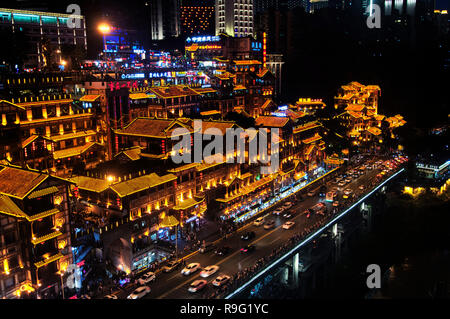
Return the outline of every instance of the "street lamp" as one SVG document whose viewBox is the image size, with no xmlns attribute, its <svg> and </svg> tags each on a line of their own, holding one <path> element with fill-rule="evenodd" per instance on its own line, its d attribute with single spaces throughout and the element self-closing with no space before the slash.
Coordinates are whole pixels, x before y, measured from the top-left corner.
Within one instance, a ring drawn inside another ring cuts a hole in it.
<svg viewBox="0 0 450 319">
<path fill-rule="evenodd" d="M 111 32 L 111 26 L 106 23 L 102 23 L 98 26 L 98 30 L 101 34 L 102 32 L 103 38 L 104 47 L 105 53 L 107 48 L 106 44 L 105 35 Z"/>
<path fill-rule="evenodd" d="M 64 273 L 61 269 L 60 273 L 61 285 L 62 295 L 62 299 L 65 299 L 64 292 L 64 288 L 63 277 Z"/>
</svg>

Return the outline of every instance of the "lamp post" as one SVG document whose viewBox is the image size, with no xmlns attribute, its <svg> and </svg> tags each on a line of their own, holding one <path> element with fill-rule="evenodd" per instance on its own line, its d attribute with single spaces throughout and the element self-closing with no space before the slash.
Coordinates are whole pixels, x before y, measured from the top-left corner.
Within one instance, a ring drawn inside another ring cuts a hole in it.
<svg viewBox="0 0 450 319">
<path fill-rule="evenodd" d="M 111 26 L 106 23 L 102 23 L 98 26 L 98 30 L 102 33 L 103 38 L 104 50 L 106 56 L 106 49 L 107 49 L 105 37 L 106 34 L 110 33 L 111 29 Z"/>
<path fill-rule="evenodd" d="M 61 285 L 62 295 L 62 299 L 65 299 L 64 292 L 64 288 L 63 277 L 64 273 L 61 269 L 60 273 Z"/>
</svg>

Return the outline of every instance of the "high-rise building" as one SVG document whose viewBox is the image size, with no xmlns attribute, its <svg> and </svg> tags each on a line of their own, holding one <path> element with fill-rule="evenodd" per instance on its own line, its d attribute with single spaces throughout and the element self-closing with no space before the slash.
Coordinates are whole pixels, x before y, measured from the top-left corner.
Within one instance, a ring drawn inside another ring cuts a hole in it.
<svg viewBox="0 0 450 319">
<path fill-rule="evenodd" d="M 0 8 L 0 29 L 7 30 L 14 32 L 23 32 L 27 41 L 24 64 L 26 68 L 41 67 L 45 66 L 53 62 L 60 62 L 58 61 L 45 61 L 48 56 L 44 52 L 49 50 L 60 53 L 62 45 L 67 44 L 79 46 L 87 51 L 87 46 L 86 25 L 84 16 L 72 16 L 68 14 L 23 10 Z"/>
<path fill-rule="evenodd" d="M 214 0 L 183 0 L 182 2 L 180 14 L 181 24 L 181 33 L 186 36 L 198 35 L 213 34 L 214 32 L 215 18 L 214 9 Z"/>
<path fill-rule="evenodd" d="M 180 18 L 179 14 L 180 8 L 180 0 L 151 0 L 148 4 L 150 10 L 151 32 L 151 36 L 152 40 L 163 40 L 168 38 L 177 37 L 180 35 Z"/>
<path fill-rule="evenodd" d="M 253 36 L 254 32 L 253 16 L 254 16 L 253 0 L 216 0 L 215 4 L 216 10 L 216 35 L 223 33 L 237 37 L 249 36 L 247 35 Z"/>
</svg>

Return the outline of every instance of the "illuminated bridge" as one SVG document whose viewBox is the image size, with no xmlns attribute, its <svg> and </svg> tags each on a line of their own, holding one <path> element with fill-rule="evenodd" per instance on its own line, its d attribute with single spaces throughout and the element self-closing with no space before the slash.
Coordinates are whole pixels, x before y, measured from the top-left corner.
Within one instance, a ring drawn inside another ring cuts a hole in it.
<svg viewBox="0 0 450 319">
<path fill-rule="evenodd" d="M 226 299 L 239 298 L 249 298 L 259 290 L 264 289 L 264 284 L 276 280 L 291 288 L 299 288 L 299 277 L 303 274 L 307 274 L 309 269 L 322 262 L 331 256 L 336 261 L 339 259 L 342 247 L 345 243 L 345 237 L 361 226 L 369 227 L 372 219 L 372 211 L 369 203 L 376 193 L 384 192 L 386 186 L 404 171 L 404 167 L 377 185 L 369 192 L 343 211 L 339 213 L 323 226 L 314 231 L 292 248 L 258 271 L 248 280 L 237 288 L 232 289 L 224 296 Z M 312 252 L 311 245 L 317 245 L 318 242 L 326 242 L 322 247 L 322 251 L 329 251 L 324 254 Z M 354 223 L 355 219 L 360 221 Z M 326 240 L 320 240 L 325 237 Z"/>
</svg>

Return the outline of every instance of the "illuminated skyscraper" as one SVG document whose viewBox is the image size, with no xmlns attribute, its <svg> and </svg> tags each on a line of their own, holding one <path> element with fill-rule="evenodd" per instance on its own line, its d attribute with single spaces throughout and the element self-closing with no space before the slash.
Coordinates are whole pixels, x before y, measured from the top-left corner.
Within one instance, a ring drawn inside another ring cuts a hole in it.
<svg viewBox="0 0 450 319">
<path fill-rule="evenodd" d="M 250 35 L 253 36 L 254 30 L 253 17 L 254 13 L 253 4 L 253 0 L 215 0 L 216 14 L 216 34 L 225 33 L 232 36 L 241 37 Z"/>
<path fill-rule="evenodd" d="M 180 7 L 180 0 L 151 0 L 149 2 L 152 40 L 162 40 L 173 37 L 178 37 L 180 34 L 180 19 L 179 15 Z"/>
<path fill-rule="evenodd" d="M 186 36 L 199 35 L 210 35 L 214 33 L 215 18 L 214 11 L 214 0 L 184 0 L 182 1 L 180 17 L 181 23 L 181 33 Z"/>
</svg>

